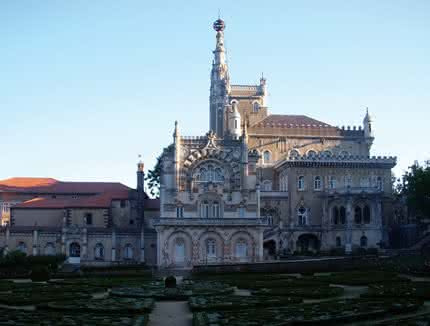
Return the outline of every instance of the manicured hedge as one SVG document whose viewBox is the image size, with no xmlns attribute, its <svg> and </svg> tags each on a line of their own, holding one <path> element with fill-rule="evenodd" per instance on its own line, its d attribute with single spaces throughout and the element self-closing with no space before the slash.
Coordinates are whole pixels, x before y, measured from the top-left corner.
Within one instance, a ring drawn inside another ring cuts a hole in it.
<svg viewBox="0 0 430 326">
<path fill-rule="evenodd" d="M 315 325 L 333 325 L 356 321 L 367 320 L 397 314 L 406 313 L 417 310 L 423 302 L 408 300 L 386 301 L 382 300 L 378 301 L 350 300 L 338 300 L 313 304 L 293 304 L 288 306 L 259 309 L 228 310 L 212 312 L 196 312 L 193 316 L 193 326 L 199 326 L 226 325 L 231 326 L 254 325 L 276 326 L 283 325 L 298 325 L 302 324 Z"/>
<path fill-rule="evenodd" d="M 189 306 L 193 312 L 200 311 L 210 311 L 231 310 L 255 308 L 279 306 L 283 306 L 295 303 L 301 303 L 303 299 L 295 297 L 286 297 L 264 296 L 231 296 L 221 296 L 191 297 L 189 300 Z"/>
<path fill-rule="evenodd" d="M 76 326 L 146 326 L 148 323 L 148 314 L 143 314 L 138 316 L 122 315 L 102 315 L 91 313 L 58 312 L 52 311 L 42 311 L 38 310 L 34 311 L 22 310 L 0 309 L 0 325 L 10 325 L 25 326 L 29 325 L 42 326 L 55 326 L 59 325 Z"/>
</svg>

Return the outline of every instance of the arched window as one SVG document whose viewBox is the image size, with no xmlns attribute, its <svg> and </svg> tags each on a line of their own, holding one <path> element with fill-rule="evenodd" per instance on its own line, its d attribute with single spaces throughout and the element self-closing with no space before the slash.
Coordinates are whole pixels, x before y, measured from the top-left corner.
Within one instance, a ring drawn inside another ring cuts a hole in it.
<svg viewBox="0 0 430 326">
<path fill-rule="evenodd" d="M 376 182 L 376 186 L 379 191 L 382 191 L 383 189 L 383 185 L 382 178 L 379 176 L 378 175 Z"/>
<path fill-rule="evenodd" d="M 74 242 L 70 244 L 69 251 L 69 256 L 72 257 L 80 257 L 80 247 L 79 243 L 75 242 Z"/>
<path fill-rule="evenodd" d="M 104 258 L 104 247 L 101 243 L 97 243 L 95 246 L 94 251 L 94 256 L 96 260 L 103 260 Z"/>
<path fill-rule="evenodd" d="M 185 261 L 185 243 L 184 239 L 180 238 L 177 238 L 175 242 L 174 249 L 174 259 L 175 263 L 184 263 Z"/>
<path fill-rule="evenodd" d="M 209 202 L 207 201 L 203 201 L 201 205 L 201 217 L 205 218 L 209 218 L 210 214 L 209 216 Z"/>
<path fill-rule="evenodd" d="M 263 157 L 263 163 L 270 163 L 271 161 L 271 155 L 270 151 L 266 150 L 265 152 L 264 150 Z"/>
<path fill-rule="evenodd" d="M 199 182 L 207 182 L 220 183 L 224 182 L 224 174 L 223 169 L 215 164 L 209 163 L 205 163 L 199 167 L 197 171 L 194 172 L 194 179 Z"/>
<path fill-rule="evenodd" d="M 176 207 L 176 217 L 178 218 L 182 218 L 183 216 L 184 209 L 183 206 L 180 206 Z"/>
<path fill-rule="evenodd" d="M 360 246 L 363 247 L 367 247 L 368 241 L 367 237 L 363 235 L 360 239 Z"/>
<path fill-rule="evenodd" d="M 253 112 L 257 113 L 258 112 L 260 107 L 258 102 L 254 102 L 253 105 Z"/>
<path fill-rule="evenodd" d="M 341 237 L 337 236 L 336 239 L 336 247 L 341 247 L 342 245 Z"/>
<path fill-rule="evenodd" d="M 301 191 L 305 190 L 305 180 L 304 176 L 299 176 L 298 179 L 298 190 Z"/>
<path fill-rule="evenodd" d="M 341 151 L 339 155 L 340 156 L 343 158 L 347 158 L 349 155 L 350 154 L 346 151 Z"/>
<path fill-rule="evenodd" d="M 247 243 L 244 239 L 240 239 L 236 242 L 235 249 L 235 256 L 241 260 L 246 258 L 248 255 L 248 250 Z"/>
<path fill-rule="evenodd" d="M 309 150 L 307 153 L 307 156 L 310 158 L 316 158 L 317 154 L 317 152 L 313 150 Z"/>
<path fill-rule="evenodd" d="M 25 243 L 23 242 L 19 242 L 17 247 L 16 249 L 21 252 L 25 254 L 27 254 L 27 247 Z"/>
<path fill-rule="evenodd" d="M 208 259 L 215 258 L 216 258 L 216 241 L 213 239 L 208 239 L 206 242 L 206 255 Z"/>
<path fill-rule="evenodd" d="M 214 203 L 213 201 L 212 210 L 212 217 L 217 218 L 221 217 L 220 216 L 220 207 L 219 202 L 215 201 Z"/>
<path fill-rule="evenodd" d="M 44 254 L 48 256 L 54 256 L 56 253 L 55 246 L 52 242 L 48 242 L 45 246 L 44 250 Z"/>
<path fill-rule="evenodd" d="M 305 207 L 301 206 L 300 206 L 297 211 L 298 221 L 298 225 L 307 225 L 307 209 Z"/>
<path fill-rule="evenodd" d="M 328 150 L 326 150 L 322 152 L 322 156 L 325 158 L 329 158 L 332 157 L 332 152 Z"/>
<path fill-rule="evenodd" d="M 292 149 L 289 153 L 289 157 L 290 157 L 294 159 L 299 157 L 300 155 L 298 151 L 294 149 Z"/>
<path fill-rule="evenodd" d="M 265 191 L 272 191 L 272 182 L 269 180 L 265 180 L 264 179 L 263 184 L 262 190 Z"/>
<path fill-rule="evenodd" d="M 336 189 L 336 180 L 335 176 L 330 176 L 329 179 L 329 188 L 332 189 Z"/>
<path fill-rule="evenodd" d="M 322 180 L 320 176 L 315 176 L 314 181 L 314 190 L 317 190 L 318 191 L 322 189 Z"/>
<path fill-rule="evenodd" d="M 283 192 L 289 191 L 288 190 L 288 176 L 285 174 L 281 174 L 280 178 L 279 179 L 279 190 Z"/>
<path fill-rule="evenodd" d="M 354 220 L 356 224 L 361 224 L 362 222 L 362 210 L 360 206 L 356 206 L 354 210 Z"/>
<path fill-rule="evenodd" d="M 352 176 L 348 175 L 347 174 L 344 178 L 345 188 L 353 187 L 352 186 Z"/>
<path fill-rule="evenodd" d="M 346 222 L 346 210 L 344 206 L 341 206 L 340 209 L 339 214 L 340 212 L 340 222 L 341 224 L 345 224 Z"/>
<path fill-rule="evenodd" d="M 365 224 L 369 224 L 371 219 L 371 211 L 369 206 L 367 205 L 365 205 L 363 211 L 363 219 Z"/>
<path fill-rule="evenodd" d="M 126 244 L 126 246 L 124 248 L 124 259 L 128 259 L 129 260 L 133 259 L 134 255 L 134 253 L 133 246 L 130 244 Z"/>
<path fill-rule="evenodd" d="M 333 209 L 333 213 L 332 211 L 333 217 L 333 223 L 337 225 L 338 224 L 340 223 L 339 218 L 339 210 L 337 206 L 334 206 Z"/>
</svg>

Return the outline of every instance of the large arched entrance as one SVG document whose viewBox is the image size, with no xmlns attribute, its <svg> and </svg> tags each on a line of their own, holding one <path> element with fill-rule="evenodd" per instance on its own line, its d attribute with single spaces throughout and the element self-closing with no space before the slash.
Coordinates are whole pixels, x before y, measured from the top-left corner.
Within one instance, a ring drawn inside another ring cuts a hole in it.
<svg viewBox="0 0 430 326">
<path fill-rule="evenodd" d="M 315 253 L 319 251 L 320 244 L 318 239 L 316 235 L 312 234 L 304 234 L 300 235 L 297 241 L 296 247 L 298 252 L 303 253 L 308 253 L 310 252 Z"/>
<path fill-rule="evenodd" d="M 264 258 L 267 259 L 274 259 L 276 254 L 276 243 L 274 240 L 271 240 L 264 242 L 263 248 L 264 250 Z"/>
<path fill-rule="evenodd" d="M 79 243 L 77 242 L 72 242 L 69 246 L 69 260 L 68 258 L 69 263 L 74 264 L 80 264 L 80 254 L 81 248 Z"/>
</svg>

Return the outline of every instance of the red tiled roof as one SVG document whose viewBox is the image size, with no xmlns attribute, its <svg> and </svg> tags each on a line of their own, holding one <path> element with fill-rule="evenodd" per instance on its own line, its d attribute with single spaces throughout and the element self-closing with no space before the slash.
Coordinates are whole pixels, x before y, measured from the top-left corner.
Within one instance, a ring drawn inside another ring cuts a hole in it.
<svg viewBox="0 0 430 326">
<path fill-rule="evenodd" d="M 109 192 L 98 195 L 80 198 L 57 199 L 53 198 L 44 198 L 40 197 L 32 199 L 16 205 L 12 207 L 13 209 L 18 208 L 39 208 L 52 209 L 75 208 L 110 208 L 112 200 L 129 199 L 129 191 L 123 191 L 121 192 Z"/>
<path fill-rule="evenodd" d="M 128 190 L 130 190 L 130 188 L 120 183 L 114 182 L 65 182 L 50 178 L 26 178 L 18 177 L 2 180 L 0 180 L 0 191 L 7 192 L 18 192 L 41 193 L 50 193 L 89 194 L 94 194 L 106 192 L 118 192 Z"/>
<path fill-rule="evenodd" d="M 322 122 L 304 115 L 269 115 L 263 120 L 258 122 L 257 125 L 271 124 L 294 125 L 306 125 L 327 126 L 331 127 L 329 124 Z"/>
</svg>

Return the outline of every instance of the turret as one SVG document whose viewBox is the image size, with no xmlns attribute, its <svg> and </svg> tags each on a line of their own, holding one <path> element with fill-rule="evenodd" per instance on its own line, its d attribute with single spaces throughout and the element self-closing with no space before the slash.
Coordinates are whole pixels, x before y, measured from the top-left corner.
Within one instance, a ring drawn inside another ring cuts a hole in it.
<svg viewBox="0 0 430 326">
<path fill-rule="evenodd" d="M 218 138 L 223 138 L 225 130 L 224 129 L 225 125 L 226 107 L 228 103 L 228 95 L 230 91 L 230 85 L 228 69 L 224 45 L 224 34 L 225 24 L 223 20 L 218 19 L 214 22 L 213 27 L 216 32 L 216 47 L 213 52 L 214 56 L 211 73 L 210 102 L 210 129 L 216 134 Z"/>
<path fill-rule="evenodd" d="M 363 124 L 364 136 L 369 147 L 369 150 L 373 142 L 374 138 L 373 127 L 373 122 L 372 118 L 369 113 L 368 108 L 366 108 L 366 114 L 363 120 Z"/>
<path fill-rule="evenodd" d="M 238 110 L 238 106 L 237 102 L 233 102 L 232 105 L 231 113 L 229 115 L 228 128 L 231 136 L 235 139 L 239 139 L 241 135 L 242 131 L 241 130 L 241 118 L 240 114 Z"/>
<path fill-rule="evenodd" d="M 139 161 L 137 164 L 137 210 L 138 218 L 140 221 L 141 225 L 143 225 L 144 213 L 144 202 L 146 195 L 145 196 L 144 185 L 144 179 L 145 175 L 144 170 L 144 164 L 141 158 L 141 155 L 139 155 Z"/>
<path fill-rule="evenodd" d="M 179 130 L 177 121 L 175 121 L 175 125 L 173 134 L 174 152 L 174 187 L 176 192 L 179 191 L 179 164 L 180 160 L 181 144 Z"/>
</svg>

